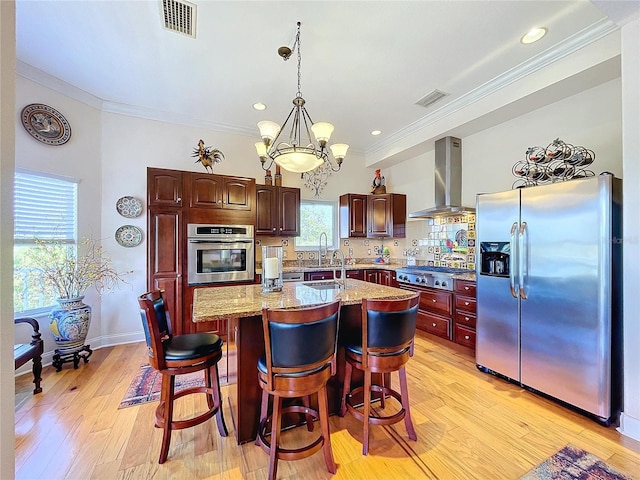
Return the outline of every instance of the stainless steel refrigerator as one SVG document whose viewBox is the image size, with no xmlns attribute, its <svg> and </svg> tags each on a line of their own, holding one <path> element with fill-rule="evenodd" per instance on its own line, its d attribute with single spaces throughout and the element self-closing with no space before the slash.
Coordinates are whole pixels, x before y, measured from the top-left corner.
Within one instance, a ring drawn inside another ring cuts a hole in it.
<svg viewBox="0 0 640 480">
<path fill-rule="evenodd" d="M 608 173 L 598 176 L 477 196 L 477 329 L 476 362 L 480 369 L 506 377 L 524 386 L 573 406 L 607 425 L 617 418 L 621 407 L 622 391 L 622 304 L 622 241 L 622 182 Z"/>
</svg>

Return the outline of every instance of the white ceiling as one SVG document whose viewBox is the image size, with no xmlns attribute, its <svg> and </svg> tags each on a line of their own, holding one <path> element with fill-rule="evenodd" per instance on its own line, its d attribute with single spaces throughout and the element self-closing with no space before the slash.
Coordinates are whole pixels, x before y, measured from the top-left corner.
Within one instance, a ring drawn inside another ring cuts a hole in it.
<svg viewBox="0 0 640 480">
<path fill-rule="evenodd" d="M 197 6 L 196 39 L 163 29 L 161 1 L 106 1 L 18 0 L 16 9 L 18 65 L 39 70 L 102 100 L 104 109 L 173 121 L 183 119 L 212 128 L 258 137 L 256 123 L 264 118 L 283 123 L 296 92 L 296 56 L 285 63 L 277 54 L 278 46 L 292 45 L 297 21 L 301 21 L 302 68 L 301 89 L 313 121 L 330 121 L 336 127 L 331 141 L 349 143 L 353 151 L 363 153 L 437 110 L 539 55 L 606 22 L 606 2 L 568 1 L 214 1 L 192 0 Z M 523 46 L 518 39 L 533 26 L 546 26 L 550 32 L 538 43 Z M 446 98 L 426 109 L 414 104 L 435 88 L 450 93 Z M 636 0 L 617 3 L 611 18 L 621 16 L 620 5 L 638 9 Z M 264 102 L 268 108 L 263 113 L 251 109 L 254 102 Z M 382 130 L 380 137 L 371 137 L 370 130 Z"/>
</svg>

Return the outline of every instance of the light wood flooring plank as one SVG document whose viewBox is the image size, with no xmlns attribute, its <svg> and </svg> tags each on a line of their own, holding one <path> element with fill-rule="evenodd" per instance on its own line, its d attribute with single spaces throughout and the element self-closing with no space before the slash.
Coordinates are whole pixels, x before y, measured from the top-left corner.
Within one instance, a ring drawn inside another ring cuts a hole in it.
<svg viewBox="0 0 640 480">
<path fill-rule="evenodd" d="M 281 479 L 342 479 L 389 480 L 411 478 L 442 480 L 516 479 L 570 442 L 611 463 L 616 468 L 640 480 L 640 443 L 619 434 L 614 427 L 605 427 L 554 402 L 478 370 L 472 357 L 462 351 L 422 335 L 417 335 L 414 356 L 406 367 L 417 442 L 409 440 L 403 422 L 389 427 L 371 426 L 370 455 L 362 456 L 362 424 L 349 414 L 343 418 L 331 416 L 332 446 L 338 470 L 335 476 L 328 473 L 321 453 L 296 462 L 280 462 L 278 472 Z M 43 394 L 32 396 L 29 373 L 16 378 L 16 479 L 117 479 L 121 480 L 158 479 L 265 479 L 269 457 L 253 443 L 236 446 L 232 410 L 235 403 L 235 385 L 222 387 L 223 409 L 229 433 L 227 438 L 220 437 L 214 419 L 194 428 L 174 432 L 167 463 L 157 464 L 163 432 L 153 426 L 157 402 L 119 409 L 120 402 L 140 366 L 146 363 L 146 345 L 139 343 L 95 350 L 88 364 L 75 369 L 66 363 L 60 373 L 48 365 L 43 372 Z M 181 398 L 176 407 L 177 416 L 188 416 L 207 409 L 203 395 Z M 308 434 L 304 428 L 285 432 L 283 439 L 292 444 L 308 440 Z M 394 374 L 392 383 L 397 389 L 397 378 Z M 389 409 L 398 408 L 390 402 Z"/>
</svg>

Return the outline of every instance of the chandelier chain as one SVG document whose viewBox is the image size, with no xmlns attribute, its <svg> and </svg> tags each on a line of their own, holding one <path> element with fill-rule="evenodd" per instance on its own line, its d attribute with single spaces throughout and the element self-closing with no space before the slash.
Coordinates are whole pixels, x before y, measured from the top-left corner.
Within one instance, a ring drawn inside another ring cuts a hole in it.
<svg viewBox="0 0 640 480">
<path fill-rule="evenodd" d="M 298 29 L 296 37 L 297 49 L 297 63 L 298 61 L 297 70 L 297 96 L 302 98 L 301 89 L 301 53 L 300 30 L 300 22 L 298 22 Z"/>
</svg>

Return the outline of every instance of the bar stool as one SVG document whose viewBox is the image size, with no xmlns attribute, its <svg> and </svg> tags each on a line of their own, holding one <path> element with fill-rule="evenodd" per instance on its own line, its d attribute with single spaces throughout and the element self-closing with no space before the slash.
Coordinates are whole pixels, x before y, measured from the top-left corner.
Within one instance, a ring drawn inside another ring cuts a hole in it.
<svg viewBox="0 0 640 480">
<path fill-rule="evenodd" d="M 221 403 L 221 396 L 217 363 L 221 359 L 223 341 L 218 335 L 211 333 L 198 333 L 173 336 L 171 322 L 160 291 L 156 290 L 141 295 L 138 299 L 147 344 L 150 365 L 162 374 L 162 383 L 160 401 L 155 413 L 155 426 L 163 429 L 163 438 L 159 460 L 160 464 L 164 463 L 168 454 L 172 430 L 188 428 L 202 423 L 215 415 L 220 436 L 227 437 L 227 429 L 224 421 Z M 200 415 L 184 420 L 173 420 L 173 403 L 177 398 L 196 393 L 206 393 L 208 410 Z M 204 372 L 205 386 L 188 388 L 175 394 L 175 376 L 200 371 Z"/>
<path fill-rule="evenodd" d="M 363 441 L 363 455 L 367 455 L 369 448 L 369 425 L 388 425 L 396 423 L 403 419 L 410 439 L 418 440 L 411 420 L 405 366 L 413 352 L 413 343 L 415 332 L 419 299 L 419 293 L 409 298 L 394 300 L 376 300 L 362 299 L 362 337 L 360 341 L 345 345 L 346 366 L 340 415 L 344 416 L 347 410 L 364 424 Z M 393 415 L 373 415 L 371 411 L 371 391 L 380 393 L 380 406 L 384 410 L 386 395 L 395 398 L 401 405 L 401 409 Z M 364 372 L 364 386 L 351 390 L 351 375 L 354 367 Z M 384 377 L 388 374 L 398 371 L 400 383 L 400 392 L 393 390 L 390 385 L 384 385 Z M 363 399 L 363 413 L 357 410 L 353 399 L 361 394 Z M 381 374 L 381 385 L 372 384 L 372 373 Z"/>
<path fill-rule="evenodd" d="M 337 336 L 340 311 L 340 301 L 309 308 L 291 309 L 263 309 L 262 313 L 265 344 L 265 355 L 258 360 L 258 380 L 263 392 L 257 442 L 269 456 L 269 478 L 275 480 L 278 460 L 295 460 L 305 458 L 323 449 L 327 470 L 331 473 L 336 473 L 336 466 L 332 455 L 329 424 L 329 416 L 326 387 L 329 378 L 336 373 Z M 281 416 L 288 413 L 299 413 L 305 415 L 309 431 L 313 430 L 313 419 L 320 420 L 321 436 L 307 445 L 293 450 L 280 447 Z M 282 399 L 303 397 L 303 405 L 282 406 Z M 318 411 L 311 409 L 309 397 L 317 392 Z M 273 398 L 272 414 L 268 415 L 269 396 Z"/>
</svg>

